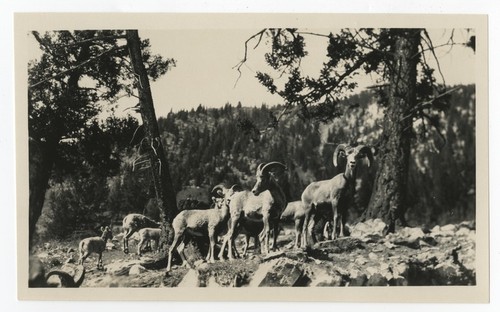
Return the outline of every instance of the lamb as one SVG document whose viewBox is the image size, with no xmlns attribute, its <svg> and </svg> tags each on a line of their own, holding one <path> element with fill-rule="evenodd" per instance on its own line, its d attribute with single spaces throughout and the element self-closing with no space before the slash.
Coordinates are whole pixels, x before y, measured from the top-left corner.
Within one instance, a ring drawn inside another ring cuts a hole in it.
<svg viewBox="0 0 500 312">
<path fill-rule="evenodd" d="M 152 239 L 155 243 L 156 252 L 159 252 L 159 242 L 161 234 L 161 229 L 157 228 L 143 228 L 138 231 L 139 237 L 140 237 L 140 241 L 138 244 L 137 249 L 137 253 L 140 257 L 142 254 L 142 246 L 146 243 L 150 242 Z"/>
<path fill-rule="evenodd" d="M 106 248 L 106 244 L 107 240 L 111 240 L 113 236 L 110 228 L 107 226 L 105 227 L 101 227 L 102 234 L 101 237 L 94 237 L 86 238 L 81 241 L 79 245 L 80 258 L 79 259 L 79 264 L 82 265 L 88 256 L 93 253 L 98 253 L 98 262 L 97 269 L 103 269 L 102 258 L 102 253 Z"/>
<path fill-rule="evenodd" d="M 143 215 L 134 213 L 128 215 L 123 219 L 122 228 L 124 233 L 123 242 L 123 249 L 126 254 L 129 252 L 128 243 L 129 238 L 137 231 L 143 228 L 159 228 L 161 224 Z"/>
<path fill-rule="evenodd" d="M 271 171 L 278 169 L 284 170 L 286 167 L 282 163 L 276 162 L 272 162 L 265 164 L 260 164 L 257 168 L 256 173 L 257 181 L 252 191 L 244 191 L 237 193 L 232 196 L 229 204 L 230 220 L 228 231 L 224 238 L 223 249 L 222 247 L 220 257 L 227 242 L 228 258 L 234 260 L 233 251 L 233 246 L 234 240 L 238 232 L 237 227 L 241 221 L 246 219 L 252 221 L 262 222 L 263 228 L 259 235 L 265 253 L 269 253 L 269 238 L 272 226 L 273 232 L 273 251 L 276 247 L 277 237 L 279 230 L 279 218 L 286 205 L 286 198 L 281 188 L 271 175 Z"/>
<path fill-rule="evenodd" d="M 340 217 L 339 227 L 340 227 L 339 236 L 343 236 L 346 219 L 346 213 L 352 199 L 354 192 L 357 166 L 365 156 L 368 160 L 367 164 L 368 168 L 373 161 L 373 154 L 369 146 L 361 145 L 354 147 L 343 144 L 339 144 L 335 150 L 333 157 L 333 164 L 337 168 L 338 157 L 347 157 L 347 161 L 345 171 L 328 180 L 313 182 L 307 186 L 303 192 L 301 197 L 304 211 L 304 219 L 302 232 L 302 246 L 306 247 L 308 232 L 313 240 L 312 229 L 314 227 L 315 217 L 319 205 L 327 204 L 331 206 L 333 217 L 332 232 L 331 237 L 334 241 L 337 235 L 337 223 Z M 311 220 L 312 224 L 308 224 Z"/>
<path fill-rule="evenodd" d="M 225 200 L 216 202 L 216 208 L 205 210 L 185 210 L 180 212 L 174 219 L 172 223 L 172 227 L 174 231 L 174 238 L 172 244 L 169 249 L 168 257 L 167 272 L 171 270 L 171 263 L 173 251 L 176 247 L 183 263 L 181 265 L 191 267 L 188 262 L 184 253 L 184 249 L 187 238 L 186 234 L 197 236 L 204 236 L 208 232 L 209 241 L 210 241 L 209 251 L 206 258 L 210 263 L 214 263 L 215 247 L 216 238 L 224 229 L 227 223 L 229 217 L 227 201 L 236 190 L 238 186 L 234 185 L 229 189 L 227 189 L 221 185 L 213 187 L 212 196 L 219 199 L 222 195 Z"/>
</svg>

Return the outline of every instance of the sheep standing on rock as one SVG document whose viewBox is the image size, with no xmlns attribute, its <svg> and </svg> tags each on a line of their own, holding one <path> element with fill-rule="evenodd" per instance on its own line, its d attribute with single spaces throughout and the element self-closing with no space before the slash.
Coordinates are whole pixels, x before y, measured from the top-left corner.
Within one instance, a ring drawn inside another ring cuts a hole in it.
<svg viewBox="0 0 500 312">
<path fill-rule="evenodd" d="M 230 260 L 234 259 L 233 250 L 234 239 L 238 233 L 238 226 L 242 223 L 242 219 L 263 223 L 263 228 L 259 236 L 261 242 L 264 249 L 265 253 L 269 253 L 269 238 L 272 228 L 273 232 L 273 249 L 276 249 L 277 236 L 279 232 L 279 218 L 286 205 L 286 198 L 281 188 L 271 175 L 271 171 L 278 169 L 283 170 L 287 167 L 279 162 L 271 162 L 266 164 L 260 164 L 257 168 L 256 175 L 257 181 L 252 191 L 244 191 L 237 193 L 232 196 L 229 204 L 230 220 L 228 231 L 224 238 L 223 248 L 221 248 L 220 258 L 222 259 L 222 254 L 224 250 L 224 246 L 228 243 L 228 257 Z"/>
<path fill-rule="evenodd" d="M 302 200 L 304 211 L 304 220 L 302 232 L 302 247 L 307 246 L 307 241 L 308 233 L 314 241 L 312 233 L 318 206 L 326 204 L 331 206 L 333 215 L 332 234 L 332 239 L 335 239 L 337 234 L 337 222 L 340 220 L 339 224 L 340 228 L 339 235 L 343 237 L 347 210 L 352 200 L 354 194 L 356 171 L 361 160 L 367 157 L 368 161 L 368 167 L 373 161 L 373 155 L 371 150 L 368 146 L 362 145 L 354 147 L 343 144 L 339 144 L 336 149 L 333 156 L 333 164 L 337 168 L 338 157 L 346 157 L 347 161 L 345 171 L 328 180 L 313 182 L 306 187 L 302 194 Z"/>
<path fill-rule="evenodd" d="M 161 224 L 141 214 L 133 213 L 134 214 L 129 214 L 123 219 L 122 228 L 124 233 L 123 240 L 123 249 L 126 254 L 129 252 L 128 243 L 129 238 L 137 231 L 143 228 L 159 228 Z"/>
<path fill-rule="evenodd" d="M 172 253 L 176 247 L 184 266 L 190 266 L 184 253 L 184 248 L 188 237 L 187 234 L 195 236 L 203 236 L 208 234 L 210 245 L 206 260 L 212 263 L 215 263 L 215 247 L 216 237 L 223 232 L 229 218 L 228 205 L 227 201 L 236 190 L 237 186 L 233 186 L 231 189 L 227 189 L 219 184 L 212 191 L 212 196 L 225 199 L 222 202 L 219 200 L 215 208 L 204 210 L 185 210 L 180 212 L 173 220 L 172 225 L 174 232 L 174 238 L 172 244 L 169 249 L 168 258 L 167 271 L 171 270 Z"/>
<path fill-rule="evenodd" d="M 105 228 L 101 227 L 102 234 L 101 237 L 92 237 L 84 239 L 80 242 L 79 247 L 80 256 L 79 260 L 79 264 L 82 265 L 88 256 L 93 253 L 98 253 L 98 262 L 97 269 L 103 269 L 102 258 L 102 253 L 106 248 L 106 244 L 107 240 L 111 240 L 113 236 L 110 228 L 107 225 Z"/>
</svg>

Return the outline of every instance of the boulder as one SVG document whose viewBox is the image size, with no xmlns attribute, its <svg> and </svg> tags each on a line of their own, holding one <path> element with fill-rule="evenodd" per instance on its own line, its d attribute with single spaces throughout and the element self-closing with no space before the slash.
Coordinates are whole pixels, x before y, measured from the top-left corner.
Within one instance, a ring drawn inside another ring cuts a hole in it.
<svg viewBox="0 0 500 312">
<path fill-rule="evenodd" d="M 134 264 L 136 265 L 131 266 L 129 270 L 128 275 L 139 275 L 147 271 L 147 269 L 142 266 L 138 264 Z"/>
<path fill-rule="evenodd" d="M 375 273 L 369 277 L 367 283 L 366 281 L 366 286 L 387 286 L 389 285 L 388 281 L 386 277 L 379 273 Z"/>
<path fill-rule="evenodd" d="M 187 273 L 186 273 L 184 277 L 181 281 L 177 286 L 178 287 L 200 287 L 199 279 L 199 275 L 197 271 L 192 269 L 189 269 Z"/>
<path fill-rule="evenodd" d="M 303 264 L 297 261 L 284 258 L 285 259 L 274 260 L 277 262 L 269 262 L 261 264 L 255 274 L 250 285 L 256 285 L 259 287 L 266 287 L 287 286 L 289 287 L 298 285 L 300 280 L 303 276 L 304 272 Z"/>
</svg>

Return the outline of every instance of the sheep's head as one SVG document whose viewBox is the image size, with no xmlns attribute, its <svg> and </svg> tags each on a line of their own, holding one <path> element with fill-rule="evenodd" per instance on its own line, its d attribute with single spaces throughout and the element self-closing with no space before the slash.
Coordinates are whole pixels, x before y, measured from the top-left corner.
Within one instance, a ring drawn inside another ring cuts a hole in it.
<svg viewBox="0 0 500 312">
<path fill-rule="evenodd" d="M 255 185 L 252 190 L 252 193 L 257 196 L 258 195 L 266 190 L 270 187 L 271 176 L 271 172 L 277 169 L 283 170 L 286 169 L 285 165 L 279 162 L 272 162 L 265 164 L 261 164 L 257 167 L 256 174 L 256 178 L 257 180 Z"/>
<path fill-rule="evenodd" d="M 373 154 L 370 148 L 365 145 L 361 145 L 354 147 L 349 146 L 344 144 L 339 144 L 335 150 L 333 157 L 333 163 L 336 168 L 338 165 L 338 157 L 346 157 L 347 162 L 346 163 L 346 171 L 352 171 L 356 168 L 358 161 L 366 157 L 367 157 L 368 161 L 368 168 L 373 161 Z"/>
<path fill-rule="evenodd" d="M 235 184 L 231 188 L 227 189 L 224 185 L 220 184 L 219 184 L 212 189 L 211 193 L 212 199 L 214 202 L 216 206 L 216 208 L 221 209 L 223 206 L 223 204 L 229 205 L 230 199 L 231 196 L 235 193 L 242 190 L 240 186 Z"/>
<path fill-rule="evenodd" d="M 105 226 L 107 227 L 101 227 L 101 231 L 102 233 L 101 238 L 106 242 L 108 241 L 106 240 L 111 240 L 113 237 L 112 232 L 109 226 Z"/>
</svg>

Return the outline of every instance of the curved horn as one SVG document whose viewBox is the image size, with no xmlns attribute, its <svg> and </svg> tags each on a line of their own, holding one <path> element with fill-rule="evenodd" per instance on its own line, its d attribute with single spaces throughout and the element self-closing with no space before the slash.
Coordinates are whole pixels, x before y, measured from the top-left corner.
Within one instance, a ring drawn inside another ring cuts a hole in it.
<svg viewBox="0 0 500 312">
<path fill-rule="evenodd" d="M 346 144 L 339 144 L 336 148 L 333 155 L 333 161 L 334 167 L 336 167 L 338 166 L 338 162 L 337 159 L 339 155 L 340 152 L 344 152 L 345 154 L 345 148 L 346 150 L 347 146 Z"/>
<path fill-rule="evenodd" d="M 365 145 L 361 145 L 356 147 L 357 152 L 366 155 L 368 159 L 368 167 L 370 167 L 372 162 L 373 162 L 373 154 L 371 148 Z"/>
<path fill-rule="evenodd" d="M 240 185 L 236 184 L 235 184 L 233 185 L 232 185 L 230 189 L 234 192 L 238 192 L 242 191 L 242 189 Z"/>
<path fill-rule="evenodd" d="M 222 184 L 221 184 L 214 186 L 214 187 L 211 191 L 211 195 L 215 197 L 223 197 L 224 195 L 225 186 Z"/>
<path fill-rule="evenodd" d="M 48 280 L 51 276 L 56 275 L 58 276 L 61 282 L 61 287 L 70 288 L 77 287 L 73 278 L 69 273 L 64 271 L 58 270 L 53 270 L 46 274 L 46 281 L 48 281 Z"/>
<path fill-rule="evenodd" d="M 262 164 L 259 164 L 256 171 L 257 171 L 257 173 L 261 171 L 263 166 L 264 166 L 264 163 L 260 163 Z"/>
<path fill-rule="evenodd" d="M 262 172 L 277 169 L 275 168 L 280 168 L 284 170 L 286 169 L 286 166 L 280 162 L 274 161 L 266 164 L 261 168 Z"/>
</svg>

